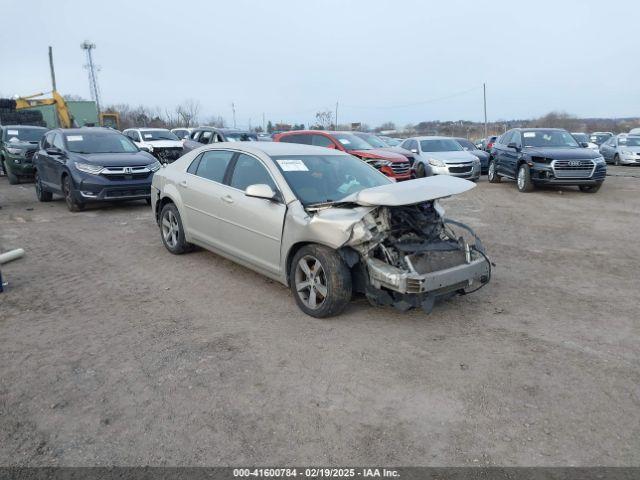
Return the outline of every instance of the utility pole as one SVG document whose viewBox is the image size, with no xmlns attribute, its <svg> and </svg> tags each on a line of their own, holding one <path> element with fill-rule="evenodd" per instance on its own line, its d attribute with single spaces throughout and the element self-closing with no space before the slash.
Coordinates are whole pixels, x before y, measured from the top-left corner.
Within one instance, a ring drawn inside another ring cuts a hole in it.
<svg viewBox="0 0 640 480">
<path fill-rule="evenodd" d="M 96 101 L 96 105 L 99 115 L 101 112 L 101 108 L 100 95 L 98 83 L 97 78 L 97 71 L 99 68 L 94 64 L 92 56 L 92 50 L 96 48 L 96 44 L 86 41 L 81 44 L 81 48 L 86 51 L 87 63 L 84 67 L 88 70 L 90 89 L 92 100 Z"/>
<path fill-rule="evenodd" d="M 338 101 L 336 101 L 335 114 L 335 129 L 338 130 Z"/>
<path fill-rule="evenodd" d="M 52 48 L 50 45 L 48 48 L 49 60 L 51 77 L 52 85 L 52 90 L 57 92 L 55 73 L 53 61 L 53 57 Z"/>
<path fill-rule="evenodd" d="M 233 122 L 234 128 L 238 128 L 236 126 L 236 114 L 235 105 L 233 101 L 231 105 L 232 106 L 233 118 Z"/>
<path fill-rule="evenodd" d="M 484 137 L 486 138 L 488 134 L 487 129 L 487 117 L 486 96 L 486 83 L 483 83 L 483 88 L 484 108 Z"/>
</svg>

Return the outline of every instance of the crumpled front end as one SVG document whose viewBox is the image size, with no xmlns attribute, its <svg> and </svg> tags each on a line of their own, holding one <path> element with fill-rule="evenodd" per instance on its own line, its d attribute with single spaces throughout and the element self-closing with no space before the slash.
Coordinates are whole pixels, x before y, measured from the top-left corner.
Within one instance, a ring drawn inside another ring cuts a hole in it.
<svg viewBox="0 0 640 480">
<path fill-rule="evenodd" d="M 460 223 L 444 219 L 437 201 L 430 201 L 419 204 L 377 208 L 370 211 L 352 229 L 350 239 L 345 245 L 358 252 L 364 278 L 364 290 L 371 303 L 394 306 L 402 310 L 419 306 L 427 311 L 431 310 L 436 299 L 457 293 L 464 294 L 474 291 L 490 281 L 491 269 L 490 263 L 484 252 L 480 241 L 470 228 Z M 454 232 L 454 228 L 466 230 L 473 240 L 469 241 Z"/>
</svg>

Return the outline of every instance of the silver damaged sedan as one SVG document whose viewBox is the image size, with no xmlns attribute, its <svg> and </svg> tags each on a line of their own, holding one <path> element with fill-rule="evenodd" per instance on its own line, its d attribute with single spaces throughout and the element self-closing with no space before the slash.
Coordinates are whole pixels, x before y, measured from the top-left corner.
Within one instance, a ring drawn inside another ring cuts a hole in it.
<svg viewBox="0 0 640 480">
<path fill-rule="evenodd" d="M 219 143 L 194 150 L 154 174 L 152 185 L 152 206 L 165 247 L 173 254 L 186 253 L 196 244 L 289 286 L 300 309 L 313 317 L 330 317 L 343 311 L 354 293 L 364 294 L 373 305 L 392 305 L 401 311 L 418 306 L 430 313 L 436 299 L 473 292 L 490 281 L 491 267 L 479 239 L 467 226 L 444 218 L 438 199 L 461 193 L 474 187 L 473 182 L 449 176 L 438 176 L 396 183 L 362 161 L 348 154 L 319 147 L 286 143 L 255 142 L 251 143 Z"/>
</svg>

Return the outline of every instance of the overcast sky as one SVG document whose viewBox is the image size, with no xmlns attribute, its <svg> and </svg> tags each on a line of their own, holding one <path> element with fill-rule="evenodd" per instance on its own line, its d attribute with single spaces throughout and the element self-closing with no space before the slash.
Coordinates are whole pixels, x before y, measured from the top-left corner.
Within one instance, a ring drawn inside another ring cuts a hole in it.
<svg viewBox="0 0 640 480">
<path fill-rule="evenodd" d="M 537 117 L 552 110 L 563 110 L 576 115 L 618 117 L 640 115 L 640 10 L 636 1 L 547 1 L 457 1 L 435 2 L 402 0 L 260 1 L 128 1 L 110 0 L 102 2 L 76 1 L 2 0 L 2 26 L 0 30 L 0 95 L 25 95 L 51 89 L 46 47 L 53 45 L 58 91 L 90 97 L 84 55 L 79 46 L 86 38 L 97 45 L 95 60 L 101 67 L 99 78 L 103 104 L 124 103 L 171 108 L 189 98 L 200 100 L 203 119 L 217 114 L 232 122 L 231 103 L 236 105 L 238 125 L 261 124 L 263 112 L 270 120 L 309 123 L 318 109 L 333 109 L 339 101 L 339 123 L 360 121 L 374 126 L 388 120 L 402 125 L 427 120 L 482 120 L 482 83 L 487 83 L 489 120 Z"/>
</svg>

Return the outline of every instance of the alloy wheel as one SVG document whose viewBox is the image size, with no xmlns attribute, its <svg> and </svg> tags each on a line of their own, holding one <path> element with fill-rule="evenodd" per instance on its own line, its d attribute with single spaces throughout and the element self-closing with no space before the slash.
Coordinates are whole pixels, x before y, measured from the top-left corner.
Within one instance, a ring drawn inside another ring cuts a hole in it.
<svg viewBox="0 0 640 480">
<path fill-rule="evenodd" d="M 163 237 L 168 246 L 175 249 L 178 243 L 179 225 L 175 214 L 171 210 L 167 210 L 162 220 L 162 231 Z"/>
<path fill-rule="evenodd" d="M 328 291 L 326 274 L 321 264 L 318 259 L 310 255 L 306 255 L 300 259 L 296 267 L 295 276 L 295 285 L 297 294 L 306 307 L 316 310 L 321 307 L 327 298 Z"/>
<path fill-rule="evenodd" d="M 491 180 L 494 178 L 495 172 L 495 166 L 494 162 L 490 162 L 489 166 L 488 175 L 489 180 Z"/>
</svg>

